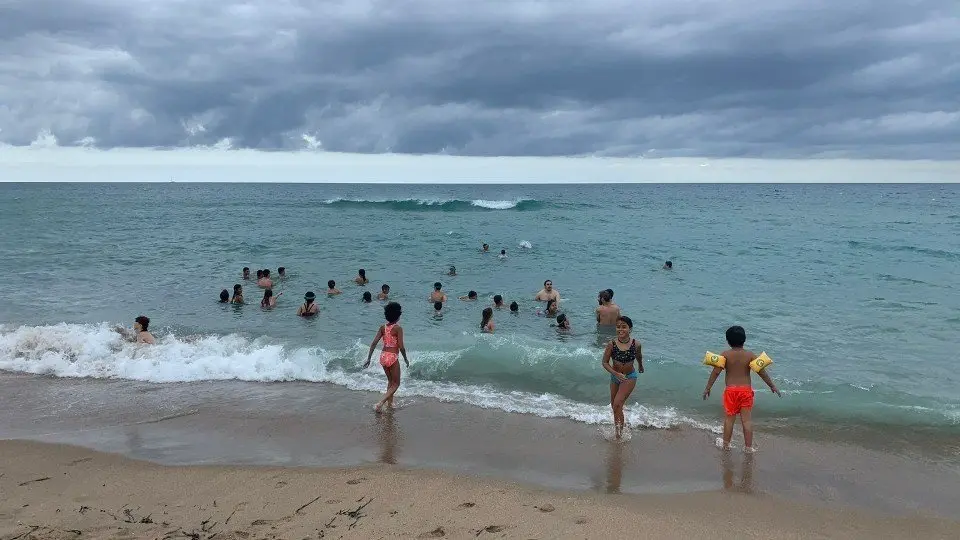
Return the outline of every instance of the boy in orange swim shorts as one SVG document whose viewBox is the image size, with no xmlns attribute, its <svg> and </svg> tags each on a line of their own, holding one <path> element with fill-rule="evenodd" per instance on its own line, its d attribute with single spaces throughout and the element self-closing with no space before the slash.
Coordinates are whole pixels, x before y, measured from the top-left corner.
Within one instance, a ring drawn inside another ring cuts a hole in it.
<svg viewBox="0 0 960 540">
<path fill-rule="evenodd" d="M 724 368 L 715 367 L 709 377 L 703 396 L 704 401 L 710 396 L 710 390 L 722 371 L 726 370 L 723 403 L 725 414 L 722 444 L 724 450 L 729 449 L 736 417 L 740 416 L 743 430 L 745 451 L 753 451 L 753 435 L 751 415 L 754 402 L 754 392 L 751 382 L 751 370 L 749 365 L 757 356 L 752 352 L 743 348 L 746 340 L 745 330 L 739 326 L 732 326 L 726 332 L 726 340 L 731 348 L 722 353 L 726 360 Z M 782 397 L 780 392 L 765 369 L 758 374 L 772 392 Z"/>
</svg>

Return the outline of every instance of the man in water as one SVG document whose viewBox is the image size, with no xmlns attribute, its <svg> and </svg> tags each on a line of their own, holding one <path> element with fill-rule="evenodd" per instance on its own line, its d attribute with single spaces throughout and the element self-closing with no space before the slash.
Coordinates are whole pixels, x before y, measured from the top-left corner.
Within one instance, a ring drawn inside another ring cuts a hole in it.
<svg viewBox="0 0 960 540">
<path fill-rule="evenodd" d="M 539 291 L 535 297 L 535 301 L 546 301 L 553 300 L 559 303 L 560 297 L 559 291 L 553 288 L 553 284 L 551 280 L 546 280 L 544 283 L 544 287 Z"/>
<path fill-rule="evenodd" d="M 262 272 L 262 277 L 257 281 L 257 285 L 262 288 L 273 288 L 273 283 L 270 277 L 270 273 L 269 269 L 264 269 Z"/>
<path fill-rule="evenodd" d="M 285 279 L 286 277 L 285 271 L 285 267 L 280 266 L 282 267 L 278 267 L 278 279 Z"/>
<path fill-rule="evenodd" d="M 450 266 L 447 275 L 450 276 L 456 276 L 457 274 L 457 272 L 455 266 Z"/>
<path fill-rule="evenodd" d="M 506 250 L 505 249 L 501 249 L 501 251 L 498 257 L 499 259 L 504 260 L 507 258 Z"/>
<path fill-rule="evenodd" d="M 665 270 L 672 270 L 673 265 L 672 262 L 673 261 L 667 260 L 664 265 L 663 268 Z"/>
<path fill-rule="evenodd" d="M 482 246 L 482 252 L 487 253 L 485 252 L 489 252 L 489 245 L 485 243 L 483 243 Z"/>
<path fill-rule="evenodd" d="M 429 301 L 433 303 L 439 302 L 444 303 L 447 301 L 447 297 L 445 293 L 442 292 L 442 284 L 439 282 L 435 282 L 433 288 L 435 289 L 430 293 Z"/>
<path fill-rule="evenodd" d="M 251 279 L 250 278 L 250 271 L 249 267 L 243 267 L 242 272 L 242 279 L 247 280 Z"/>
<path fill-rule="evenodd" d="M 132 332 L 118 326 L 115 330 L 128 340 L 140 344 L 155 344 L 154 338 L 148 330 L 150 319 L 145 316 L 141 315 L 136 317 L 133 326 Z"/>
<path fill-rule="evenodd" d="M 610 334 L 614 333 L 617 321 L 621 315 L 620 308 L 612 302 L 612 294 L 608 289 L 600 292 L 599 298 L 600 304 L 596 310 L 596 317 L 598 326 L 598 330 L 604 330 Z"/>
</svg>

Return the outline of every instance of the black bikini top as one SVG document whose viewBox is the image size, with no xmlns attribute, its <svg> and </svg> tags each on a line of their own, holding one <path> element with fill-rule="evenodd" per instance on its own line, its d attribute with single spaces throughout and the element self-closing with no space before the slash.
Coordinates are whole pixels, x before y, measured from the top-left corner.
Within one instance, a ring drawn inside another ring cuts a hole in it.
<svg viewBox="0 0 960 540">
<path fill-rule="evenodd" d="M 634 338 L 631 342 L 630 347 L 626 350 L 621 350 L 614 341 L 612 344 L 612 348 L 611 357 L 615 362 L 627 364 L 628 363 L 633 363 L 637 356 L 636 342 Z"/>
</svg>

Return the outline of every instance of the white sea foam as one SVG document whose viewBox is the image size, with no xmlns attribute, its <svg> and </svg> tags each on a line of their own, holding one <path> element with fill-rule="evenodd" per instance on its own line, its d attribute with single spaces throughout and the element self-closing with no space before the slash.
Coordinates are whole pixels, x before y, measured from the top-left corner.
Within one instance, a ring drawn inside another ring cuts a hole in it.
<svg viewBox="0 0 960 540">
<path fill-rule="evenodd" d="M 237 380 L 261 382 L 292 381 L 326 382 L 356 390 L 383 391 L 384 380 L 378 366 L 359 370 L 367 347 L 359 342 L 344 351 L 329 351 L 319 348 L 288 348 L 267 339 L 249 339 L 236 335 L 187 338 L 161 337 L 155 346 L 136 345 L 125 341 L 106 324 L 92 325 L 61 324 L 50 326 L 0 327 L 0 370 L 66 377 L 86 377 L 108 379 L 126 379 L 161 383 L 210 380 Z M 552 394 L 504 390 L 487 385 L 473 385 L 405 377 L 401 396 L 419 396 L 510 412 L 571 419 L 590 424 L 608 424 L 611 418 L 608 406 L 583 403 Z M 697 422 L 680 414 L 673 407 L 657 408 L 635 403 L 628 408 L 628 421 L 632 426 L 666 428 L 684 424 L 715 431 L 718 427 Z M 448 364 L 464 351 L 411 351 L 412 364 Z"/>
</svg>

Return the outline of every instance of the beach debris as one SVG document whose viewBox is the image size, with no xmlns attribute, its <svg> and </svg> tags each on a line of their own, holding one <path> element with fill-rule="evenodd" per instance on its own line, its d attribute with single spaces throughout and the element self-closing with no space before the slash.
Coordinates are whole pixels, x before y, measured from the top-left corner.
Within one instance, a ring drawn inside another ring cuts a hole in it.
<svg viewBox="0 0 960 540">
<path fill-rule="evenodd" d="M 343 515 L 353 520 L 353 522 L 349 524 L 348 529 L 354 528 L 361 519 L 367 515 L 362 513 L 361 511 L 375 499 L 371 498 L 363 503 L 355 509 L 351 511 L 340 510 L 337 515 Z M 361 497 L 357 502 L 361 502 L 366 497 Z"/>
<path fill-rule="evenodd" d="M 353 479 L 346 482 L 349 485 L 356 485 L 366 481 L 367 479 L 364 477 L 360 477 L 362 478 Z"/>
<path fill-rule="evenodd" d="M 550 505 L 549 503 L 539 507 L 535 506 L 535 508 L 542 512 L 547 513 L 555 511 L 555 507 L 551 504 Z"/>
<path fill-rule="evenodd" d="M 17 536 L 12 537 L 8 540 L 18 540 L 19 538 L 23 538 L 27 536 L 32 535 L 32 533 L 41 528 L 40 526 L 27 526 L 31 529 L 30 530 Z"/>
<path fill-rule="evenodd" d="M 294 513 L 295 514 L 299 514 L 302 510 L 319 500 L 322 496 L 323 495 L 320 495 L 315 498 L 299 507 Z"/>
<path fill-rule="evenodd" d="M 417 538 L 436 538 L 445 537 L 446 533 L 443 527 L 440 526 L 435 529 L 431 531 L 422 533 Z"/>
<path fill-rule="evenodd" d="M 580 525 L 587 524 L 588 522 L 587 518 L 583 517 L 579 517 L 573 522 L 576 524 Z"/>
<path fill-rule="evenodd" d="M 466 509 L 475 507 L 477 503 L 471 502 L 464 502 L 457 507 L 461 509 Z"/>
<path fill-rule="evenodd" d="M 507 526 L 497 525 L 491 525 L 477 531 L 474 535 L 479 537 L 483 532 L 490 533 L 497 533 L 506 530 Z"/>
<path fill-rule="evenodd" d="M 43 478 L 39 478 L 23 482 L 18 484 L 18 486 L 24 486 L 28 485 L 32 483 L 36 483 L 46 481 L 51 479 L 51 477 L 41 477 Z"/>
</svg>

